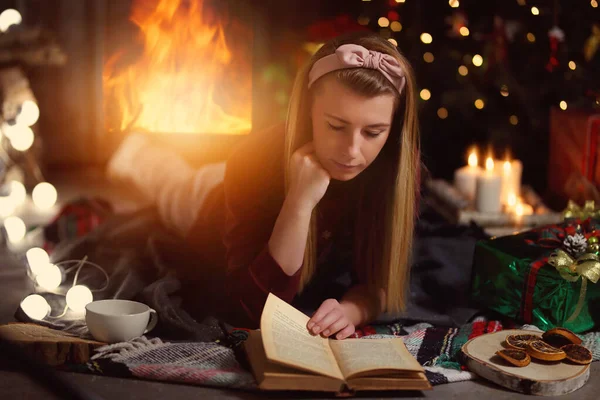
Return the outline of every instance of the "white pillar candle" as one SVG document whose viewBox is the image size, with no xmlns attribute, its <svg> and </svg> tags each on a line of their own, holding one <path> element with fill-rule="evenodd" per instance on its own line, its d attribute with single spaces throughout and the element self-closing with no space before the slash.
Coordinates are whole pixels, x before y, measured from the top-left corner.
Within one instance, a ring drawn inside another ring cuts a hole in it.
<svg viewBox="0 0 600 400">
<path fill-rule="evenodd" d="M 490 213 L 499 213 L 501 210 L 501 204 L 502 176 L 494 172 L 494 162 L 492 158 L 488 158 L 486 161 L 486 170 L 477 177 L 476 194 L 476 208 L 479 212 Z"/>
<path fill-rule="evenodd" d="M 501 194 L 502 204 L 509 206 L 510 198 L 513 195 L 517 197 L 520 195 L 522 168 L 522 164 L 519 160 L 505 161 L 495 160 L 495 172 L 502 177 L 502 185 Z"/>
<path fill-rule="evenodd" d="M 457 190 L 469 200 L 473 200 L 475 197 L 477 180 L 477 176 L 480 175 L 481 171 L 477 164 L 478 164 L 477 154 L 474 150 L 468 157 L 468 165 L 455 171 L 454 176 L 454 184 Z"/>
<path fill-rule="evenodd" d="M 512 160 L 511 163 L 510 186 L 509 193 L 512 192 L 518 197 L 520 196 L 521 192 L 522 171 L 523 167 L 521 161 L 517 160 Z"/>
</svg>

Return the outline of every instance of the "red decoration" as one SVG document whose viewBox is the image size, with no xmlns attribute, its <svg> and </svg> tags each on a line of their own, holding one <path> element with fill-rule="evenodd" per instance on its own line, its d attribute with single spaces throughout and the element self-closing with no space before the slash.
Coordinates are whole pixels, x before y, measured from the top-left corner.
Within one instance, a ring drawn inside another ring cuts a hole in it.
<svg viewBox="0 0 600 400">
<path fill-rule="evenodd" d="M 400 17 L 398 12 L 392 10 L 388 12 L 388 19 L 391 21 L 398 21 Z"/>
<path fill-rule="evenodd" d="M 552 72 L 559 65 L 558 56 L 559 47 L 560 43 L 564 42 L 565 36 L 564 32 L 557 26 L 554 26 L 548 33 L 550 44 L 550 57 L 548 62 L 546 65 L 546 71 Z"/>
<path fill-rule="evenodd" d="M 366 27 L 362 26 L 353 18 L 349 15 L 341 15 L 329 20 L 319 21 L 308 27 L 308 41 L 317 42 L 323 42 L 338 36 L 344 33 L 359 31 L 368 31 Z"/>
</svg>

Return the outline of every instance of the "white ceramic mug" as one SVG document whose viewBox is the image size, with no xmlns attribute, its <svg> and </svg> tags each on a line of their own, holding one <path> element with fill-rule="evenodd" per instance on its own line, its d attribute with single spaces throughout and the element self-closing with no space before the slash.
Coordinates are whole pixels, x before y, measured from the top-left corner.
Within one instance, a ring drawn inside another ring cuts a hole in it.
<svg viewBox="0 0 600 400">
<path fill-rule="evenodd" d="M 128 300 L 110 299 L 91 302 L 86 307 L 86 322 L 88 329 L 93 337 L 100 342 L 113 343 L 128 341 L 134 338 L 139 337 L 153 329 L 156 325 L 158 318 L 157 314 L 155 310 L 142 303 Z"/>
</svg>

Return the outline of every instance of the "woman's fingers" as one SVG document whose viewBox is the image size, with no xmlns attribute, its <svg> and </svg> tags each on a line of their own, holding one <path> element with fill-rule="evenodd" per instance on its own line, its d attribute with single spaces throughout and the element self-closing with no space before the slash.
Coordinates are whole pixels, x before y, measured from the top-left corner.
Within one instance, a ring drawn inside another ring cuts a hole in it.
<svg viewBox="0 0 600 400">
<path fill-rule="evenodd" d="M 334 299 L 329 299 L 324 301 L 314 314 L 307 324 L 307 328 L 312 331 L 317 330 L 320 332 L 323 325 L 321 322 L 325 317 L 327 315 L 333 310 L 337 308 L 340 304 Z"/>
<path fill-rule="evenodd" d="M 343 313 L 338 309 L 333 309 L 318 322 L 317 324 L 319 328 L 313 327 L 312 333 L 317 334 L 323 333 L 327 330 L 330 334 L 331 325 L 341 318 L 343 317 Z"/>
<path fill-rule="evenodd" d="M 300 155 L 305 155 L 310 154 L 315 152 L 314 143 L 311 141 L 309 142 L 297 149 L 295 153 L 299 154 Z"/>
<path fill-rule="evenodd" d="M 322 334 L 324 337 L 328 337 L 335 334 L 340 331 L 344 329 L 350 324 L 347 318 L 342 314 L 341 315 L 336 321 L 335 321 L 323 330 Z"/>
<path fill-rule="evenodd" d="M 345 339 L 355 333 L 355 328 L 353 324 L 348 324 L 346 327 L 336 334 L 336 339 L 340 340 Z"/>
</svg>

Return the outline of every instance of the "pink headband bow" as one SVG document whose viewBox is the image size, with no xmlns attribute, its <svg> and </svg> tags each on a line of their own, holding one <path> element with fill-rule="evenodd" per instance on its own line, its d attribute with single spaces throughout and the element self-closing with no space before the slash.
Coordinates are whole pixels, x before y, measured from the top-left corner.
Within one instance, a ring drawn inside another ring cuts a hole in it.
<svg viewBox="0 0 600 400">
<path fill-rule="evenodd" d="M 389 55 L 379 52 L 369 50 L 359 45 L 353 44 L 346 44 L 337 48 L 335 53 L 324 57 L 315 62 L 309 74 L 309 80 L 308 87 L 310 88 L 315 81 L 326 74 L 337 70 L 349 68 L 365 68 L 374 69 L 379 71 L 394 85 L 400 94 L 405 84 L 405 78 L 404 73 L 397 59 Z"/>
</svg>

